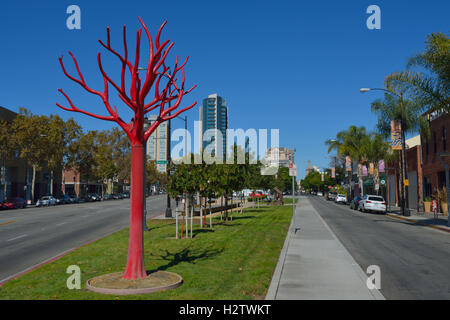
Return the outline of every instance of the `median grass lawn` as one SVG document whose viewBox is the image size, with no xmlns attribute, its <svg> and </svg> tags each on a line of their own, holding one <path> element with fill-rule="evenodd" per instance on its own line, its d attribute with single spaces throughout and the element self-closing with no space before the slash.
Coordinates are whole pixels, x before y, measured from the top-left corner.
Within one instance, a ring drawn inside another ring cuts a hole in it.
<svg viewBox="0 0 450 320">
<path fill-rule="evenodd" d="M 147 270 L 164 270 L 177 273 L 183 277 L 184 284 L 176 289 L 149 294 L 125 296 L 104 295 L 91 292 L 85 289 L 85 282 L 90 278 L 108 273 L 123 271 L 125 267 L 128 247 L 128 228 L 120 231 L 76 250 L 56 260 L 7 283 L 0 287 L 0 299 L 264 299 L 290 224 L 292 208 L 284 206 L 266 206 L 259 208 L 250 208 L 245 210 L 243 214 L 233 213 L 233 221 L 225 222 L 215 219 L 212 230 L 194 227 L 193 239 L 175 239 L 175 220 L 148 220 L 150 231 L 145 233 L 145 260 Z M 67 278 L 71 275 L 65 272 L 69 265 L 78 265 L 81 270 L 81 290 L 69 290 L 66 285 Z"/>
<path fill-rule="evenodd" d="M 284 198 L 283 200 L 285 204 L 291 204 L 293 203 L 293 199 L 291 198 Z M 298 197 L 296 197 L 295 202 L 296 204 L 298 201 Z"/>
</svg>

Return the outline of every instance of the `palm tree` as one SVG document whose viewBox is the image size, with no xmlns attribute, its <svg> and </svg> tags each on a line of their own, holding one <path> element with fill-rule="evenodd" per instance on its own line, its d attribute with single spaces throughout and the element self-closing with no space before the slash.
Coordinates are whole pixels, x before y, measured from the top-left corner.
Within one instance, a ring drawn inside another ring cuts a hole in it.
<svg viewBox="0 0 450 320">
<path fill-rule="evenodd" d="M 422 135 L 426 140 L 430 136 L 428 123 L 425 118 L 421 116 L 422 107 L 420 98 L 409 100 L 403 99 L 403 95 L 408 92 L 401 92 L 400 95 L 386 93 L 384 99 L 384 100 L 379 99 L 373 102 L 371 105 L 372 112 L 378 115 L 377 129 L 386 139 L 390 134 L 390 124 L 392 120 L 400 120 L 402 125 L 402 133 L 403 137 L 402 141 L 405 141 L 404 138 L 407 134 L 412 134 L 420 131 Z M 402 158 L 407 154 L 402 154 L 402 150 L 399 150 L 398 155 L 398 161 L 401 174 L 400 181 L 402 198 L 407 202 L 407 187 L 402 183 L 406 178 L 408 170 L 406 161 Z M 404 170 L 400 169 L 404 163 Z"/>
<path fill-rule="evenodd" d="M 401 120 L 402 124 L 402 129 L 406 135 L 407 134 L 415 133 L 419 131 L 422 132 L 425 137 L 429 137 L 429 130 L 428 123 L 425 118 L 421 116 L 421 110 L 422 108 L 418 100 L 407 100 L 403 99 L 403 95 L 397 96 L 385 92 L 384 99 L 376 99 L 371 105 L 371 109 L 373 113 L 377 114 L 378 118 L 377 129 L 385 138 L 389 138 L 391 131 L 391 120 Z"/>
<path fill-rule="evenodd" d="M 366 158 L 362 162 L 367 165 L 373 164 L 374 168 L 373 179 L 375 185 L 379 184 L 379 177 L 380 179 L 379 170 L 379 160 L 391 161 L 393 152 L 389 144 L 386 140 L 384 136 L 378 133 L 371 133 L 365 143 L 362 152 Z"/>
<path fill-rule="evenodd" d="M 408 92 L 413 98 L 419 102 L 423 110 L 433 110 L 450 112 L 450 40 L 448 36 L 442 33 L 433 33 L 427 37 L 425 52 L 416 55 L 409 59 L 407 66 L 408 69 L 415 67 L 421 68 L 426 72 L 419 72 L 410 70 L 392 73 L 385 78 L 385 86 L 390 89 Z"/>
<path fill-rule="evenodd" d="M 328 154 L 333 150 L 337 151 L 338 156 L 349 156 L 352 161 L 356 161 L 358 164 L 358 168 L 357 173 L 360 187 L 362 187 L 362 164 L 367 159 L 365 152 L 369 137 L 364 126 L 359 127 L 351 126 L 346 130 L 338 132 L 335 139 L 325 141 L 325 144 L 328 145 Z M 351 184 L 349 182 L 350 193 L 351 197 Z M 350 170 L 349 174 L 350 178 L 352 176 L 352 172 Z"/>
</svg>

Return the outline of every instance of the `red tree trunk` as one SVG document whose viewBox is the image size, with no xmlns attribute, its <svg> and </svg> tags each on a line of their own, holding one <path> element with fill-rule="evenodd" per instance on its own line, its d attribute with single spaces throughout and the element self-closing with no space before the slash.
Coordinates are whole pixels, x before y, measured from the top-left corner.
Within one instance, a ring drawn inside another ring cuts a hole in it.
<svg viewBox="0 0 450 320">
<path fill-rule="evenodd" d="M 146 277 L 146 272 L 144 260 L 143 229 L 143 207 L 144 195 L 143 191 L 144 177 L 144 153 L 145 147 L 141 144 L 136 144 L 132 146 L 131 157 L 132 155 L 131 176 L 130 223 L 129 243 L 127 265 L 123 278 L 126 279 L 141 279 Z"/>
</svg>

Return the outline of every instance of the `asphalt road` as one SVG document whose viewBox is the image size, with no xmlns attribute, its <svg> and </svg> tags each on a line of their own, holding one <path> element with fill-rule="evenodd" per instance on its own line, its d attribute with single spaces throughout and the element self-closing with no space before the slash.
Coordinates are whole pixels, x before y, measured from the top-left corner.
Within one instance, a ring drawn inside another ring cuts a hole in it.
<svg viewBox="0 0 450 320">
<path fill-rule="evenodd" d="M 10 277 L 27 269 L 72 249 L 129 226 L 129 215 L 130 199 L 123 199 L 56 206 L 52 207 L 36 208 L 32 207 L 23 209 L 0 211 L 0 283 Z M 151 218 L 165 213 L 166 199 L 165 195 L 147 197 L 147 218 Z"/>
<path fill-rule="evenodd" d="M 311 203 L 364 271 L 371 265 L 379 265 L 381 272 L 381 292 L 386 299 L 450 299 L 450 234 L 383 215 L 367 213 L 351 210 L 345 205 L 338 205 L 321 197 L 311 196 Z"/>
</svg>

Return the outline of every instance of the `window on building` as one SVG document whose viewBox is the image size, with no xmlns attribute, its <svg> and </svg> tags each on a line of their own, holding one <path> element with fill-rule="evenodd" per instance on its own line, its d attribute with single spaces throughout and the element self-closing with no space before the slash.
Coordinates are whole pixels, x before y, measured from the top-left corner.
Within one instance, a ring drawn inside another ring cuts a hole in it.
<svg viewBox="0 0 450 320">
<path fill-rule="evenodd" d="M 436 132 L 433 132 L 434 148 L 434 153 L 437 153 L 437 136 Z"/>
<path fill-rule="evenodd" d="M 446 128 L 444 127 L 442 132 L 442 136 L 443 150 L 444 152 L 448 150 L 446 148 L 447 142 L 446 135 L 447 131 L 446 133 Z"/>
</svg>

